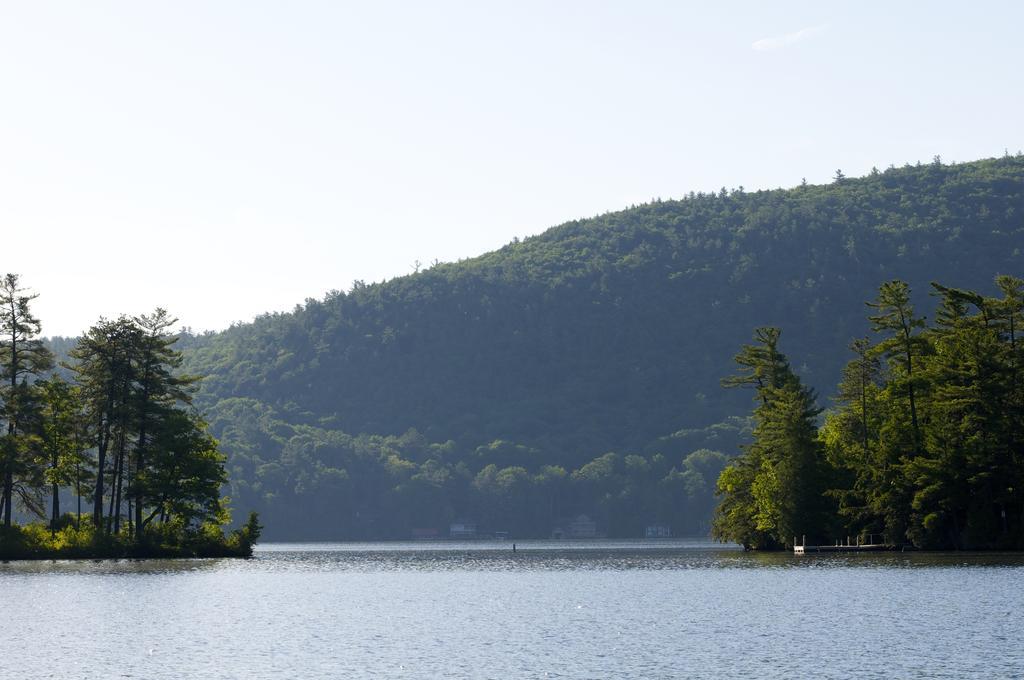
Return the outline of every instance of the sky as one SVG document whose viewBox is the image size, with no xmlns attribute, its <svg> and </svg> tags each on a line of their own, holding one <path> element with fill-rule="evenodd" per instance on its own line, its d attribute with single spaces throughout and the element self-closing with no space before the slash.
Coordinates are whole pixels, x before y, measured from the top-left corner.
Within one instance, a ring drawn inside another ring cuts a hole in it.
<svg viewBox="0 0 1024 680">
<path fill-rule="evenodd" d="M 0 272 L 14 272 L 39 296 L 34 307 L 46 335 L 76 335 L 100 318 L 166 308 L 193 330 L 219 329 L 353 285 L 409 274 L 417 265 L 471 257 L 572 219 L 718 187 L 773 188 L 829 181 L 839 168 L 848 176 L 920 160 L 966 161 L 1024 149 L 1023 3 L 755 2 L 361 2 L 19 2 L 0 0 Z"/>
</svg>

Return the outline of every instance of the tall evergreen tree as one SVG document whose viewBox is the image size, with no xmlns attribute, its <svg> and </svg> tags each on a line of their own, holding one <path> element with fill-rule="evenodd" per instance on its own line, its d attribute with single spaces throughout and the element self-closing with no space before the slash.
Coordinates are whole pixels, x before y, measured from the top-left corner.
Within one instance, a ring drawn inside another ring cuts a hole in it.
<svg viewBox="0 0 1024 680">
<path fill-rule="evenodd" d="M 910 301 L 910 288 L 904 281 L 895 280 L 883 284 L 880 288 L 877 300 L 867 304 L 878 312 L 869 317 L 873 331 L 887 335 L 877 346 L 877 350 L 888 360 L 893 385 L 907 396 L 912 427 L 914 447 L 920 449 L 922 441 L 917 403 L 920 379 L 915 373 L 920 358 L 927 350 L 927 341 L 918 334 L 925 325 L 925 318 L 915 316 L 913 307 Z"/>
<path fill-rule="evenodd" d="M 880 453 L 878 444 L 883 414 L 880 402 L 881 388 L 881 367 L 877 353 L 865 337 L 851 342 L 850 349 L 855 355 L 844 369 L 836 400 L 840 408 L 828 415 L 821 431 L 821 437 L 829 460 L 839 476 L 839 488 L 833 489 L 832 494 L 838 501 L 840 514 L 846 518 L 854 534 L 883 534 L 886 527 L 879 509 L 878 489 L 886 487 L 885 477 L 892 472 Z"/>
<path fill-rule="evenodd" d="M 817 437 L 816 419 L 821 410 L 816 406 L 813 392 L 801 384 L 795 374 L 780 387 L 772 389 L 766 401 L 755 412 L 754 441 L 748 450 L 751 456 L 762 463 L 753 487 L 758 529 L 769 532 L 779 545 L 791 546 L 792 537 L 805 535 L 816 541 L 828 538 L 830 519 L 828 512 L 830 507 L 824 493 L 828 487 L 823 452 Z"/>
<path fill-rule="evenodd" d="M 851 425 L 860 444 L 865 464 L 871 459 L 871 445 L 876 418 L 873 413 L 872 403 L 876 394 L 881 370 L 880 363 L 867 338 L 858 338 L 851 343 L 850 349 L 855 355 L 855 359 L 844 368 L 837 398 L 840 402 L 844 402 L 855 406 L 857 414 Z"/>
<path fill-rule="evenodd" d="M 759 345 L 745 345 L 735 359 L 741 367 L 740 374 L 722 381 L 727 386 L 755 385 L 758 404 L 754 412 L 754 440 L 737 460 L 723 471 L 718 483 L 718 493 L 723 496 L 713 526 L 713 534 L 721 540 L 736 541 L 748 548 L 769 549 L 791 545 L 792 537 L 807 535 L 815 539 L 822 538 L 828 529 L 827 473 L 822 448 L 817 437 L 816 418 L 819 413 L 812 390 L 803 386 L 778 348 L 780 332 L 773 327 L 756 330 L 755 337 Z"/>
<path fill-rule="evenodd" d="M 227 481 L 223 455 L 217 450 L 217 443 L 208 433 L 205 422 L 192 411 L 160 405 L 156 407 L 160 414 L 151 421 L 151 436 L 147 466 L 143 474 L 147 493 L 144 500 L 144 512 L 136 531 L 136 537 L 145 536 L 145 529 L 155 520 L 166 522 L 175 518 L 184 528 L 203 521 L 223 523 L 229 519 L 226 506 L 220 497 L 221 486 Z"/>
<path fill-rule="evenodd" d="M 52 531 L 57 530 L 61 516 L 60 497 L 60 487 L 70 487 L 74 489 L 78 505 L 76 526 L 80 524 L 82 486 L 88 471 L 89 462 L 83 447 L 83 430 L 84 424 L 79 390 L 58 376 L 54 376 L 38 383 L 41 401 L 40 434 L 48 465 L 46 476 L 51 488 L 51 505 L 50 522 Z"/>
<path fill-rule="evenodd" d="M 173 346 L 177 338 L 169 333 L 169 329 L 177 320 L 169 316 L 165 309 L 157 308 L 153 314 L 137 317 L 134 321 L 141 331 L 136 352 L 136 377 L 134 407 L 136 439 L 134 467 L 136 474 L 133 484 L 136 540 L 142 542 L 146 525 L 143 520 L 144 509 L 151 501 L 146 485 L 148 480 L 147 467 L 150 463 L 148 452 L 151 438 L 160 425 L 161 420 L 167 418 L 171 408 L 191 403 L 190 387 L 197 381 L 195 377 L 180 375 L 177 371 L 182 362 L 181 353 L 175 350 Z"/>
<path fill-rule="evenodd" d="M 973 291 L 932 284 L 939 301 L 935 323 L 928 327 L 914 316 L 899 281 L 885 285 L 875 308 L 886 313 L 870 318 L 877 329 L 892 331 L 877 348 L 863 349 L 849 366 L 840 389 L 839 409 L 828 418 L 821 434 L 834 466 L 847 473 L 834 490 L 849 530 L 883 531 L 890 542 L 937 548 L 979 548 L 1024 546 L 1024 481 L 1020 445 L 1022 435 L 1019 324 L 1024 305 L 1024 280 L 1002 275 L 996 279 L 1002 298 L 986 297 Z M 880 384 L 865 395 L 858 389 L 868 361 L 874 354 L 888 359 Z M 869 437 L 858 426 L 867 413 Z"/>
<path fill-rule="evenodd" d="M 115 508 L 119 509 L 118 495 L 124 470 L 124 460 L 128 442 L 128 428 L 131 423 L 132 389 L 135 367 L 131 357 L 138 344 L 139 330 L 129 318 L 122 317 L 114 321 L 102 319 L 85 333 L 70 354 L 73 361 L 72 368 L 81 391 L 88 419 L 92 422 L 90 443 L 96 454 L 93 499 L 93 522 L 96 527 L 116 531 L 119 527 L 119 517 L 114 518 Z M 108 494 L 110 503 L 105 525 L 103 505 Z"/>
<path fill-rule="evenodd" d="M 909 537 L 920 546 L 984 546 L 999 535 L 997 511 L 1004 503 L 1014 474 L 1010 441 L 1014 439 L 1011 413 L 1013 373 L 1012 347 L 1001 333 L 998 318 L 1012 306 L 1012 301 L 985 298 L 975 293 L 932 284 L 942 299 L 936 325 L 927 332 L 934 351 L 924 360 L 924 372 L 931 394 L 926 406 L 925 451 L 907 462 L 906 474 L 914 490 Z"/>
<path fill-rule="evenodd" d="M 6 436 L 1 447 L 3 488 L 0 497 L 4 527 L 11 527 L 13 497 L 18 490 L 24 501 L 30 501 L 26 487 L 15 486 L 19 475 L 38 474 L 39 470 L 32 470 L 30 463 L 32 448 L 29 438 L 31 431 L 24 427 L 32 417 L 32 409 L 35 404 L 33 381 L 53 365 L 52 355 L 38 337 L 41 327 L 39 320 L 32 315 L 30 305 L 39 295 L 29 293 L 20 286 L 19 275 L 7 274 L 0 282 L 0 398 L 3 404 L 2 416 L 6 423 Z"/>
<path fill-rule="evenodd" d="M 780 329 L 773 327 L 761 327 L 756 329 L 754 334 L 755 344 L 743 345 L 740 352 L 733 359 L 740 367 L 737 374 L 724 378 L 721 382 L 722 386 L 728 388 L 744 387 L 754 388 L 758 399 L 765 403 L 770 389 L 779 387 L 788 379 L 791 373 L 787 358 L 777 349 L 781 333 Z"/>
</svg>

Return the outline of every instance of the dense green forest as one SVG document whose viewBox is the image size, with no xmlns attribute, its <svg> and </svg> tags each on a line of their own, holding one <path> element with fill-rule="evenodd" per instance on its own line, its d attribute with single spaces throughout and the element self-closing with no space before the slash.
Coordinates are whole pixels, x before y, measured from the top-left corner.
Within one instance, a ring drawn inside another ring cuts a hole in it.
<svg viewBox="0 0 1024 680">
<path fill-rule="evenodd" d="M 1024 242 L 1024 157 L 1011 156 L 961 164 L 934 162 L 872 172 L 868 176 L 770 191 L 725 190 L 692 194 L 565 224 L 468 261 L 435 264 L 424 271 L 381 283 L 354 282 L 350 288 L 221 332 L 181 338 L 188 372 L 206 374 L 196 398 L 228 458 L 230 494 L 241 506 L 261 509 L 271 538 L 408 538 L 414 530 L 435 528 L 444 536 L 451 521 L 474 521 L 482 531 L 547 537 L 565 519 L 586 513 L 609 535 L 638 536 L 652 523 L 669 524 L 676 535 L 708 533 L 717 475 L 750 436 L 749 402 L 740 391 L 719 389 L 738 341 L 758 326 L 784 327 L 795 376 L 824 395 L 832 393 L 842 374 L 847 344 L 869 332 L 862 310 L 882 282 L 898 277 L 912 286 L 916 308 L 929 315 L 936 302 L 926 293 L 931 280 L 993 294 L 992 272 L 1020 272 Z"/>
<path fill-rule="evenodd" d="M 42 327 L 30 308 L 36 296 L 21 286 L 18 275 L 8 274 L 0 282 L 0 418 L 4 431 L 0 438 L 0 558 L 98 557 L 157 555 L 248 555 L 260 529 L 255 514 L 244 527 L 226 536 L 222 529 L 231 519 L 221 488 L 227 480 L 223 457 L 198 412 L 189 407 L 195 378 L 180 372 L 181 354 L 173 347 L 178 338 L 168 330 L 176 321 L 159 308 L 152 315 L 99 321 L 71 346 L 59 372 L 52 352 L 38 336 Z M 15 509 L 49 521 L 20 526 L 14 522 Z M 62 512 L 61 498 L 71 495 L 76 501 L 72 512 Z"/>
<path fill-rule="evenodd" d="M 756 389 L 753 441 L 722 474 L 717 485 L 723 497 L 716 514 L 714 533 L 719 538 L 759 549 L 789 547 L 796 540 L 829 541 L 838 536 L 879 536 L 875 541 L 926 548 L 1024 548 L 1024 348 L 1021 322 L 1024 317 L 1024 280 L 1002 274 L 996 280 L 1000 294 L 997 298 L 932 283 L 941 304 L 931 325 L 915 311 L 906 282 L 885 282 L 870 307 L 873 337 L 855 340 L 838 389 L 837 404 L 818 429 L 816 397 L 792 371 L 779 345 L 779 329 L 758 328 L 755 345 L 746 345 L 736 357 L 741 373 L 725 381 L 726 387 L 747 386 Z"/>
</svg>

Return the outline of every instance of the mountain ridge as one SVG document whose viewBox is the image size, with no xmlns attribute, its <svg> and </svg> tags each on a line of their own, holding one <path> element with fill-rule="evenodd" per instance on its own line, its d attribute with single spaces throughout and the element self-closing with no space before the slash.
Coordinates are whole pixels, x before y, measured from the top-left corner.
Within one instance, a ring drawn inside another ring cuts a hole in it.
<svg viewBox="0 0 1024 680">
<path fill-rule="evenodd" d="M 183 339 L 190 370 L 208 375 L 198 397 L 236 467 L 234 495 L 261 504 L 282 485 L 294 492 L 298 468 L 344 470 L 351 485 L 362 479 L 353 454 L 331 447 L 310 454 L 268 492 L 259 475 L 271 464 L 288 468 L 287 446 L 302 430 L 423 440 L 425 451 L 398 456 L 418 469 L 430 461 L 451 468 L 462 462 L 473 479 L 489 462 L 488 448 L 500 441 L 533 453 L 493 458 L 535 474 L 545 463 L 576 471 L 607 452 L 669 457 L 676 469 L 688 453 L 709 446 L 733 453 L 742 436 L 749 395 L 718 390 L 718 380 L 731 371 L 731 357 L 756 325 L 782 326 L 783 345 L 801 376 L 825 396 L 837 381 L 849 340 L 868 333 L 863 306 L 883 281 L 898 277 L 910 281 L 921 309 L 930 307 L 926 284 L 935 278 L 953 286 L 989 291 L 994 274 L 1020 271 L 1024 207 L 1024 158 L 1011 156 L 952 165 L 930 164 L 894 168 L 859 178 L 771 191 L 700 193 L 567 223 L 483 255 L 375 284 L 355 283 L 351 289 L 214 334 Z M 248 399 L 250 418 L 278 424 L 241 433 L 223 417 L 239 408 Z M 405 473 L 390 471 L 380 489 L 400 488 Z M 448 447 L 449 453 L 430 452 L 429 446 Z"/>
</svg>

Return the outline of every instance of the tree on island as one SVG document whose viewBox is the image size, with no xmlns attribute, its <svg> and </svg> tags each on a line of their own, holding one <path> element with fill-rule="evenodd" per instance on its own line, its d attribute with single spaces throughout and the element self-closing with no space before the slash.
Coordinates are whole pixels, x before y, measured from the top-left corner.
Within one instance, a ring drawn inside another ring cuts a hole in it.
<svg viewBox="0 0 1024 680">
<path fill-rule="evenodd" d="M 1024 548 L 1024 382 L 1020 373 L 1024 354 L 1019 335 L 1024 306 L 1024 280 L 1000 275 L 995 282 L 1002 296 L 997 298 L 933 283 L 933 294 L 940 300 L 935 322 L 930 326 L 913 312 L 909 288 L 902 280 L 883 283 L 868 320 L 882 339 L 873 346 L 866 338 L 850 345 L 855 355 L 843 373 L 835 407 L 816 428 L 817 409 L 810 391 L 802 388 L 777 349 L 778 331 L 758 329 L 758 345 L 746 346 L 736 359 L 744 368 L 739 376 L 725 380 L 726 386 L 755 385 L 759 396 L 753 442 L 719 477 L 714 536 L 758 549 L 783 548 L 791 534 L 826 539 L 873 535 L 889 544 L 948 549 Z"/>
<path fill-rule="evenodd" d="M 254 514 L 242 529 L 225 538 L 221 528 L 231 520 L 226 500 L 219 494 L 227 479 L 223 456 L 200 415 L 191 406 L 191 391 L 198 378 L 180 373 L 181 353 L 173 347 L 178 337 L 169 330 L 176 320 L 159 308 L 149 315 L 102 320 L 87 330 L 69 354 L 73 383 L 49 372 L 53 365 L 52 357 L 37 337 L 41 326 L 28 309 L 35 296 L 24 294 L 15 275 L 8 275 L 0 285 L 0 343 L 2 416 L 6 427 L 2 450 L 4 531 L 0 536 L 0 553 L 3 557 L 174 554 L 248 555 L 261 530 Z M 47 538 L 32 526 L 12 527 L 12 502 L 42 519 L 49 515 Z M 70 487 L 79 500 L 77 514 L 65 520 L 60 509 L 60 488 Z M 92 523 L 80 523 L 83 495 L 92 495 Z M 47 490 L 50 496 L 48 514 L 44 498 Z"/>
<path fill-rule="evenodd" d="M 97 452 L 93 525 L 109 534 L 118 534 L 126 521 L 128 533 L 138 543 L 145 543 L 146 530 L 155 517 L 164 522 L 177 517 L 189 523 L 218 519 L 222 511 L 218 490 L 225 480 L 222 458 L 199 415 L 189 411 L 191 388 L 198 378 L 178 374 L 182 356 L 173 346 L 177 339 L 168 330 L 176 321 L 159 307 L 153 314 L 101 322 L 90 328 L 71 354 L 75 374 L 85 396 L 86 411 L 94 425 L 91 443 Z"/>
<path fill-rule="evenodd" d="M 55 532 L 59 527 L 61 515 L 60 492 L 61 487 L 72 487 L 78 499 L 78 505 L 75 522 L 76 527 L 80 526 L 81 516 L 81 499 L 82 487 L 89 464 L 84 441 L 85 420 L 78 388 L 56 374 L 37 383 L 41 399 L 40 435 L 42 448 L 47 460 L 46 478 L 51 487 L 51 505 L 50 522 L 51 532 Z"/>
<path fill-rule="evenodd" d="M 18 274 L 7 274 L 0 282 L 0 399 L 2 403 L 2 417 L 6 422 L 6 432 L 0 450 L 3 461 L 3 486 L 0 498 L 4 528 L 10 528 L 12 521 L 12 509 L 15 495 L 19 496 L 22 503 L 34 511 L 40 507 L 32 491 L 38 487 L 38 469 L 32 458 L 37 451 L 34 431 L 30 424 L 36 420 L 38 404 L 38 390 L 32 382 L 53 366 L 52 355 L 39 338 L 40 322 L 31 314 L 30 303 L 39 295 L 29 294 L 20 285 Z"/>
<path fill-rule="evenodd" d="M 746 447 L 743 454 L 723 471 L 718 482 L 718 490 L 724 497 L 715 515 L 712 530 L 715 538 L 739 543 L 748 549 L 771 549 L 791 545 L 791 537 L 804 534 L 817 537 L 827 526 L 828 507 L 822 495 L 827 486 L 823 452 L 817 437 L 815 421 L 821 410 L 816 407 L 813 391 L 802 384 L 777 346 L 781 332 L 776 328 L 758 328 L 755 334 L 756 344 L 744 346 L 735 359 L 742 369 L 739 374 L 723 380 L 724 387 L 753 386 L 756 391 L 755 425 L 752 444 Z"/>
</svg>

